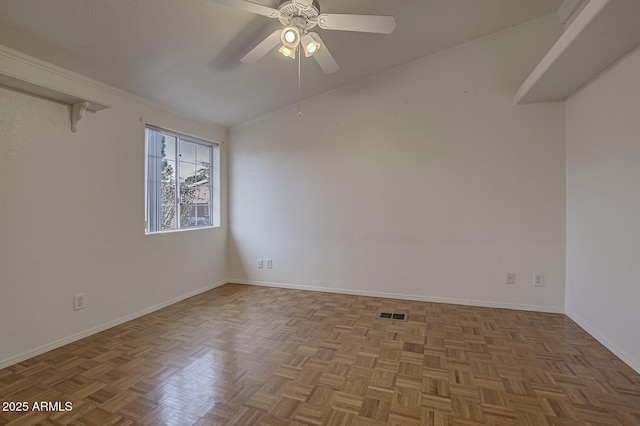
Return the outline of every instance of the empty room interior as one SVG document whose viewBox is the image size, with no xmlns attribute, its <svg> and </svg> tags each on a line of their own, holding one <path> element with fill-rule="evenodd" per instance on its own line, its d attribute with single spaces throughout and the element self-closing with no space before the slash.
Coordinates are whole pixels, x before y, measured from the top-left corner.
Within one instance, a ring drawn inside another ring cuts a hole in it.
<svg viewBox="0 0 640 426">
<path fill-rule="evenodd" d="M 640 425 L 640 24 L 638 0 L 351 0 L 135 0 L 0 0 L 0 424 L 25 425 L 225 425 Z"/>
</svg>

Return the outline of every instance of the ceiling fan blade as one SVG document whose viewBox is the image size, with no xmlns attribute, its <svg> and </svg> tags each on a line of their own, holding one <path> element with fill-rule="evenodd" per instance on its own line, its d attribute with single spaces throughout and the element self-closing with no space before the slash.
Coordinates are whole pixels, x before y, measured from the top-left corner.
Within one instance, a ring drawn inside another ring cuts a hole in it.
<svg viewBox="0 0 640 426">
<path fill-rule="evenodd" d="M 251 64 L 256 62 L 264 56 L 269 52 L 281 42 L 281 38 L 280 37 L 282 30 L 278 29 L 272 33 L 268 36 L 248 53 L 240 61 L 246 64 Z"/>
<path fill-rule="evenodd" d="M 353 31 L 362 32 L 389 34 L 393 32 L 396 26 L 396 22 L 394 16 L 366 15 L 342 14 L 320 14 L 318 17 L 318 24 L 321 28 L 331 30 Z"/>
<path fill-rule="evenodd" d="M 316 61 L 321 68 L 326 74 L 330 74 L 336 72 L 339 68 L 339 66 L 323 41 L 322 41 L 318 35 L 318 39 L 322 46 L 313 56 Z"/>
<path fill-rule="evenodd" d="M 271 18 L 277 18 L 281 16 L 279 10 L 258 4 L 247 1 L 241 0 L 208 0 L 208 1 L 219 4 L 238 9 L 242 10 L 256 14 L 265 16 Z"/>
</svg>

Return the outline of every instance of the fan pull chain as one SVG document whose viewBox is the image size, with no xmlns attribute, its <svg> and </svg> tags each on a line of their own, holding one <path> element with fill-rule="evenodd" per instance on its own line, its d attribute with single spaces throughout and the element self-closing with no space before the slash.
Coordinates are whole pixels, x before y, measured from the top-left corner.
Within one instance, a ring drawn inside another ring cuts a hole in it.
<svg viewBox="0 0 640 426">
<path fill-rule="evenodd" d="M 301 104 L 301 52 L 300 45 L 298 45 L 297 47 L 298 53 L 297 51 L 298 61 L 298 114 L 297 112 L 298 117 L 302 117 Z"/>
</svg>

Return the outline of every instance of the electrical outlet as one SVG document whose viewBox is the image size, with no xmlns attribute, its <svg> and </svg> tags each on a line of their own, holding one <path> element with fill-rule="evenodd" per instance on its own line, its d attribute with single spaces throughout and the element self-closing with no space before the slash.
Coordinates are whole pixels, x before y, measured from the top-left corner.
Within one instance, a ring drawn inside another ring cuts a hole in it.
<svg viewBox="0 0 640 426">
<path fill-rule="evenodd" d="M 537 287 L 540 287 L 544 285 L 544 275 L 542 274 L 534 274 L 533 281 L 533 285 Z"/>
<path fill-rule="evenodd" d="M 516 284 L 515 283 L 515 273 L 506 273 L 505 280 L 505 284 L 512 285 Z"/>
<path fill-rule="evenodd" d="M 263 269 L 264 266 L 263 259 L 258 259 L 257 264 L 258 269 Z"/>
<path fill-rule="evenodd" d="M 74 295 L 74 310 L 80 310 L 85 308 L 86 298 L 85 299 L 85 294 L 78 294 Z"/>
<path fill-rule="evenodd" d="M 268 269 L 272 269 L 272 259 L 268 258 L 267 260 L 266 258 L 266 268 Z"/>
</svg>

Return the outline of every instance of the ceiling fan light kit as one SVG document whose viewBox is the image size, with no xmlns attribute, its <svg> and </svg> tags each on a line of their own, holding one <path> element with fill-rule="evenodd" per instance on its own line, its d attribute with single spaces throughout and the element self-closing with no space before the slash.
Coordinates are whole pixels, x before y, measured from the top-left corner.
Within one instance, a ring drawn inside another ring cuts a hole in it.
<svg viewBox="0 0 640 426">
<path fill-rule="evenodd" d="M 321 14 L 318 2 L 314 0 L 282 0 L 277 9 L 243 0 L 208 0 L 212 2 L 256 14 L 279 20 L 284 28 L 274 32 L 256 46 L 240 60 L 244 63 L 254 63 L 280 44 L 279 52 L 289 58 L 295 59 L 297 50 L 301 43 L 306 57 L 313 57 L 325 73 L 332 73 L 338 70 L 339 66 L 317 33 L 308 31 L 317 26 L 326 30 L 350 31 L 389 34 L 395 30 L 396 22 L 394 16 L 342 14 Z"/>
<path fill-rule="evenodd" d="M 305 55 L 307 57 L 313 56 L 321 47 L 322 49 L 322 44 L 317 33 L 312 32 L 305 34 L 302 38 L 302 44 Z"/>
<path fill-rule="evenodd" d="M 279 52 L 284 56 L 293 59 L 297 58 L 296 57 L 296 53 L 297 47 L 291 48 L 288 47 L 284 45 L 280 47 Z"/>
<path fill-rule="evenodd" d="M 297 47 L 300 41 L 300 31 L 297 27 L 293 26 L 287 26 L 282 30 L 281 37 L 282 45 L 290 49 L 293 49 Z"/>
</svg>

